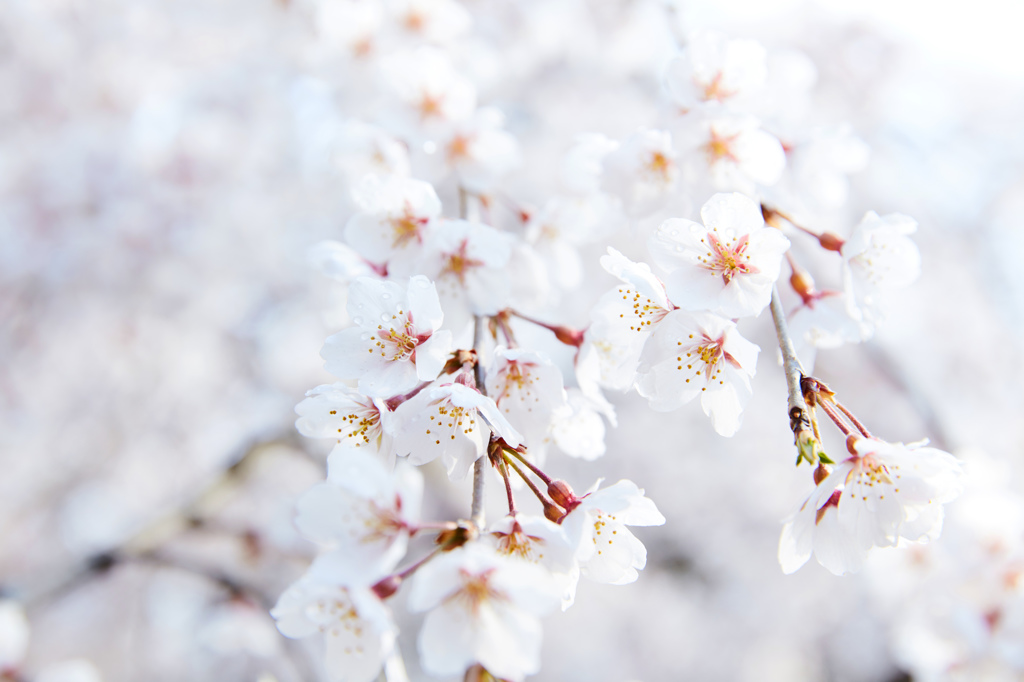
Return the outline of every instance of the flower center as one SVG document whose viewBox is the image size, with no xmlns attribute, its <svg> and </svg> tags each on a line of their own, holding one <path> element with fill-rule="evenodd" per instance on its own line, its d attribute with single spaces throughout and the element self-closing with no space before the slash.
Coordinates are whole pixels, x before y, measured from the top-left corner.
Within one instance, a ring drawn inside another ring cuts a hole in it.
<svg viewBox="0 0 1024 682">
<path fill-rule="evenodd" d="M 726 242 L 722 242 L 714 233 L 709 233 L 705 243 L 710 242 L 710 250 L 701 260 L 704 267 L 714 273 L 720 273 L 725 285 L 729 284 L 734 276 L 741 274 L 754 274 L 759 272 L 758 268 L 750 263 L 750 256 L 746 252 L 748 245 L 748 235 L 744 235 L 738 239 L 732 237 Z"/>
<path fill-rule="evenodd" d="M 710 140 L 705 147 L 712 164 L 722 159 L 727 159 L 734 162 L 739 162 L 734 154 L 731 145 L 735 140 L 738 135 L 722 136 L 718 135 L 715 131 L 712 131 Z"/>
<path fill-rule="evenodd" d="M 407 203 L 402 214 L 389 220 L 393 233 L 392 248 L 402 248 L 414 240 L 421 243 L 422 241 L 422 229 L 427 223 L 429 219 L 425 217 L 419 217 L 414 214 L 410 205 Z"/>
<path fill-rule="evenodd" d="M 461 587 L 448 598 L 457 599 L 466 603 L 470 610 L 475 614 L 483 603 L 488 600 L 499 600 L 508 598 L 504 593 L 494 588 L 489 582 L 495 569 L 490 569 L 478 574 L 471 573 L 465 569 L 460 569 L 460 574 L 462 581 Z"/>
<path fill-rule="evenodd" d="M 468 240 L 464 239 L 456 252 L 447 255 L 445 264 L 440 274 L 440 278 L 446 275 L 453 275 L 459 280 L 460 284 L 465 285 L 465 279 L 468 269 L 476 267 L 483 266 L 484 262 L 480 260 L 471 258 L 467 253 L 468 245 Z"/>
</svg>

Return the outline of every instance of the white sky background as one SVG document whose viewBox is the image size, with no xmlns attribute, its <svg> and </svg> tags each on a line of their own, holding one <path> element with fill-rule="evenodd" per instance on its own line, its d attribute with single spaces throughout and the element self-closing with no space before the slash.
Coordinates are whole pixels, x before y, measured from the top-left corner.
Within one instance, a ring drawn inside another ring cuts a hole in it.
<svg viewBox="0 0 1024 682">
<path fill-rule="evenodd" d="M 1019 0 L 976 0 L 968 3 L 919 0 L 743 0 L 732 0 L 693 9 L 700 19 L 712 25 L 720 22 L 735 21 L 740 17 L 752 22 L 760 18 L 776 17 L 781 14 L 796 14 L 811 8 L 823 10 L 842 20 L 869 23 L 897 41 L 916 45 L 938 62 L 954 62 L 961 66 L 973 67 L 1024 84 L 1024 41 L 1021 37 L 1021 28 L 1024 18 L 1024 3 Z"/>
</svg>

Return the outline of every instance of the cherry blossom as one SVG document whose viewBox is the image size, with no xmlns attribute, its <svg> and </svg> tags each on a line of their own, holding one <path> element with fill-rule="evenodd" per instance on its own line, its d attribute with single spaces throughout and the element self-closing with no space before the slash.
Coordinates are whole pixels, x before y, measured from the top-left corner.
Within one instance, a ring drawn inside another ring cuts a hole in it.
<svg viewBox="0 0 1024 682">
<path fill-rule="evenodd" d="M 902 541 L 925 542 L 938 536 L 942 526 L 943 505 L 957 497 L 961 490 L 961 467 L 950 453 L 916 444 L 890 443 L 872 438 L 857 438 L 853 444 L 854 455 L 836 465 L 835 469 L 817 485 L 815 491 L 783 528 L 779 546 L 779 560 L 785 574 L 799 569 L 813 553 L 824 567 L 838 575 L 859 570 L 868 552 L 874 547 L 895 546 Z"/>
<path fill-rule="evenodd" d="M 607 255 L 602 257 L 601 264 L 609 272 L 621 280 L 623 284 L 605 294 L 594 307 L 591 314 L 592 322 L 584 337 L 584 344 L 577 362 L 577 367 L 588 366 L 597 371 L 596 382 L 611 389 L 624 390 L 632 386 L 641 352 L 653 329 L 674 307 L 668 298 L 663 284 L 651 271 L 647 264 L 633 262 L 609 246 Z"/>
<path fill-rule="evenodd" d="M 627 213 L 634 217 L 647 215 L 659 209 L 667 202 L 679 178 L 679 170 L 672 145 L 671 134 L 665 131 L 643 129 L 636 132 L 603 159 L 602 190 L 620 197 Z"/>
<path fill-rule="evenodd" d="M 585 495 L 574 500 L 572 507 L 559 523 L 564 527 L 572 545 L 576 547 L 581 573 L 585 577 L 596 582 L 620 585 L 634 582 L 638 577 L 638 570 L 645 568 L 647 552 L 644 546 L 625 526 L 651 526 L 665 524 L 665 518 L 657 509 L 653 501 L 644 496 L 644 491 L 631 481 L 624 480 L 600 490 L 600 479 Z"/>
<path fill-rule="evenodd" d="M 741 336 L 733 322 L 709 313 L 694 313 L 678 310 L 667 315 L 647 343 L 640 360 L 637 382 L 638 392 L 649 400 L 652 408 L 661 411 L 675 410 L 699 396 L 704 413 L 711 417 L 713 427 L 722 436 L 733 436 L 739 428 L 743 410 L 752 394 L 750 380 L 754 374 L 759 348 Z"/>
<path fill-rule="evenodd" d="M 619 148 L 619 143 L 603 135 L 595 133 L 582 133 L 577 135 L 574 144 L 563 157 L 561 171 L 561 179 L 568 190 L 582 196 L 594 195 L 600 191 L 604 158 Z"/>
<path fill-rule="evenodd" d="M 703 225 L 684 219 L 670 219 L 663 222 L 649 242 L 654 261 L 669 272 L 664 277 L 666 290 L 673 303 L 686 310 L 708 310 L 732 318 L 759 314 L 769 303 L 773 286 L 780 273 L 783 255 L 789 247 L 789 240 L 776 229 L 766 227 L 759 206 L 741 194 L 715 194 L 701 209 Z"/>
<path fill-rule="evenodd" d="M 921 264 L 920 253 L 909 235 L 917 230 L 917 221 L 902 214 L 879 215 L 870 210 L 841 247 L 846 282 L 853 292 L 866 324 L 873 325 L 882 319 L 880 295 L 887 291 L 903 288 L 914 282 L 920 276 Z"/>
<path fill-rule="evenodd" d="M 583 281 L 584 269 L 579 247 L 607 236 L 613 230 L 615 211 L 612 198 L 600 192 L 577 197 L 557 197 L 550 200 L 538 211 L 532 213 L 526 226 L 526 239 L 545 262 L 551 280 L 563 289 L 574 289 Z"/>
<path fill-rule="evenodd" d="M 511 288 L 505 267 L 511 258 L 512 240 L 509 236 L 489 226 L 463 220 L 447 220 L 441 222 L 426 245 L 417 266 L 418 271 L 430 277 L 436 284 L 447 326 L 460 333 L 474 314 L 493 314 L 508 305 Z"/>
<path fill-rule="evenodd" d="M 352 119 L 341 124 L 334 147 L 334 161 L 338 169 L 349 182 L 355 184 L 368 174 L 408 176 L 410 172 L 410 163 L 408 151 L 402 143 L 379 127 L 358 120 Z"/>
<path fill-rule="evenodd" d="M 296 422 L 296 428 L 306 437 L 335 439 L 339 445 L 345 448 L 360 448 L 382 456 L 385 460 L 393 459 L 392 439 L 384 424 L 390 416 L 390 411 L 382 399 L 370 398 L 344 384 L 337 383 L 332 385 L 321 385 L 307 392 L 305 399 L 296 406 L 296 412 L 301 416 Z"/>
<path fill-rule="evenodd" d="M 382 65 L 383 76 L 402 106 L 400 110 L 395 112 L 396 120 L 392 123 L 396 128 L 414 136 L 437 138 L 444 135 L 454 123 L 469 118 L 476 109 L 476 92 L 472 84 L 453 67 L 447 53 L 434 48 L 422 47 L 417 49 L 393 54 Z"/>
<path fill-rule="evenodd" d="M 789 314 L 789 330 L 794 342 L 795 349 L 806 372 L 812 371 L 816 360 L 816 349 L 821 348 L 835 348 L 847 343 L 857 343 L 865 339 L 865 331 L 860 319 L 860 314 L 849 293 L 835 290 L 812 291 L 805 296 L 803 302 Z"/>
<path fill-rule="evenodd" d="M 471 18 L 468 12 L 454 0 L 390 0 L 388 7 L 390 13 L 400 28 L 411 36 L 435 43 L 446 43 L 457 37 L 468 29 L 471 23 Z"/>
<path fill-rule="evenodd" d="M 599 458 L 606 453 L 605 436 L 606 430 L 602 414 L 614 425 L 615 421 L 614 408 L 603 399 L 596 401 L 589 397 L 579 388 L 569 388 L 567 392 L 567 403 L 565 407 L 554 414 L 550 437 L 559 449 L 568 456 L 590 461 Z"/>
<path fill-rule="evenodd" d="M 281 633 L 287 637 L 295 639 L 308 637 L 318 632 L 323 633 L 326 643 L 326 668 L 331 679 L 340 682 L 371 682 L 376 679 L 386 659 L 393 650 L 397 630 L 387 609 L 372 591 L 364 587 L 348 587 L 324 582 L 305 576 L 288 588 L 281 596 L 271 612 Z"/>
<path fill-rule="evenodd" d="M 328 277 L 347 284 L 359 277 L 372 277 L 376 275 L 375 267 L 348 245 L 334 241 L 327 240 L 318 243 L 308 251 L 307 257 L 310 263 Z"/>
<path fill-rule="evenodd" d="M 546 357 L 535 351 L 499 347 L 494 350 L 493 367 L 487 374 L 486 384 L 488 395 L 493 398 L 498 408 L 521 435 L 525 444 L 531 447 L 542 444 L 548 434 L 554 412 L 566 407 L 566 396 L 561 371 Z"/>
<path fill-rule="evenodd" d="M 541 630 L 540 617 L 557 608 L 561 597 L 559 585 L 546 570 L 535 564 L 501 555 L 484 543 L 475 542 L 442 555 L 423 566 L 415 575 L 409 597 L 409 608 L 413 611 L 428 611 L 418 641 L 421 663 L 427 672 L 434 675 L 460 675 L 474 663 L 479 663 L 498 679 L 519 680 L 538 671 L 540 664 Z"/>
<path fill-rule="evenodd" d="M 369 584 L 383 577 L 404 555 L 410 531 L 418 516 L 423 484 L 422 477 L 418 470 L 403 463 L 396 467 L 394 474 L 376 458 L 360 452 L 336 450 L 330 456 L 327 481 L 313 487 L 298 501 L 295 524 L 306 537 L 320 544 L 325 551 L 315 560 L 311 573 L 348 584 Z"/>
<path fill-rule="evenodd" d="M 352 192 L 358 211 L 348 221 L 345 228 L 345 240 L 369 262 L 388 265 L 389 275 L 402 277 L 412 274 L 412 265 L 429 233 L 431 222 L 440 218 L 442 207 L 432 184 L 399 176 L 387 176 L 382 178 L 370 174 Z"/>
<path fill-rule="evenodd" d="M 759 43 L 749 40 L 730 40 L 725 35 L 712 31 L 693 32 L 684 51 L 670 61 L 665 72 L 664 83 L 675 104 L 685 110 L 701 105 L 722 105 L 733 106 L 746 104 L 764 86 L 767 76 L 766 51 Z"/>
<path fill-rule="evenodd" d="M 407 457 L 412 464 L 420 465 L 432 461 L 440 456 L 452 480 L 459 480 L 465 477 L 473 463 L 485 453 L 492 432 L 512 447 L 522 444 L 522 438 L 499 410 L 493 399 L 468 386 L 448 380 L 438 380 L 398 407 L 395 412 L 395 449 L 400 457 Z"/>
<path fill-rule="evenodd" d="M 484 107 L 477 110 L 472 117 L 456 125 L 451 135 L 442 146 L 447 164 L 455 170 L 461 184 L 465 189 L 478 193 L 486 193 L 493 190 L 498 181 L 521 163 L 521 154 L 518 142 L 515 137 L 503 129 L 504 116 L 497 108 Z"/>
<path fill-rule="evenodd" d="M 759 120 L 749 115 L 723 115 L 709 116 L 692 114 L 682 122 L 678 133 L 687 163 L 685 169 L 688 178 L 696 182 L 707 175 L 712 187 L 719 191 L 737 191 L 753 195 L 759 187 L 771 186 L 778 182 L 786 166 L 786 157 L 781 142 L 774 136 L 762 129 Z"/>
<path fill-rule="evenodd" d="M 539 565 L 547 569 L 562 588 L 562 609 L 567 609 L 574 601 L 579 575 L 579 565 L 576 559 L 576 547 L 570 543 L 563 527 L 543 517 L 518 514 L 505 516 L 490 527 L 489 534 L 496 540 L 498 553 Z"/>
<path fill-rule="evenodd" d="M 434 285 L 424 276 L 415 276 L 404 288 L 395 283 L 359 277 L 349 288 L 348 312 L 356 326 L 342 331 L 328 338 L 321 352 L 327 370 L 341 379 L 359 379 L 359 391 L 369 396 L 391 397 L 408 391 L 421 381 L 431 381 L 438 375 L 451 349 L 451 332 L 439 329 L 443 317 Z"/>
</svg>

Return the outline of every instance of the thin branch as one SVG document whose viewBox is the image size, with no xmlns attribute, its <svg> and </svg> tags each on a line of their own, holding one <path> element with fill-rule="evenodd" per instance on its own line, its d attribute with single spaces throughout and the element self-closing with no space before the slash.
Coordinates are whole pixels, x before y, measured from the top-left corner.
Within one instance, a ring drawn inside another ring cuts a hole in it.
<svg viewBox="0 0 1024 682">
<path fill-rule="evenodd" d="M 788 392 L 788 412 L 790 419 L 790 427 L 793 432 L 798 452 L 797 465 L 805 458 L 812 465 L 818 463 L 818 458 L 822 455 L 820 441 L 817 436 L 816 429 L 812 430 L 812 424 L 802 388 L 803 370 L 795 351 L 778 293 L 777 286 L 773 286 L 770 308 L 782 357 Z"/>
<path fill-rule="evenodd" d="M 798 429 L 799 423 L 806 422 L 808 426 L 807 407 L 803 397 L 801 386 L 803 371 L 795 350 L 788 328 L 778 294 L 777 287 L 773 287 L 770 308 L 783 360 L 783 365 L 787 383 L 788 395 L 788 407 L 794 434 Z"/>
<path fill-rule="evenodd" d="M 473 492 L 470 519 L 477 529 L 483 531 L 485 520 L 483 502 L 485 483 L 485 470 L 488 458 L 482 455 L 474 462 L 473 485 Z M 482 395 L 486 395 L 482 365 L 480 358 L 480 352 L 483 345 L 484 334 L 486 325 L 482 316 L 476 315 L 474 319 L 474 350 L 478 353 L 474 370 L 474 377 L 477 384 L 476 388 Z"/>
</svg>

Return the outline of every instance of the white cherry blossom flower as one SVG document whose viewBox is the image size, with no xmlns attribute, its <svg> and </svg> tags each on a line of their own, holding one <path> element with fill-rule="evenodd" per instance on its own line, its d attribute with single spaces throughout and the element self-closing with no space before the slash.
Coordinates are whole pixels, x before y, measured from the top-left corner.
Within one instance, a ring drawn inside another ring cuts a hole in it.
<svg viewBox="0 0 1024 682">
<path fill-rule="evenodd" d="M 571 457 L 592 461 L 604 455 L 606 451 L 605 439 L 606 429 L 602 417 L 603 413 L 613 425 L 615 421 L 614 408 L 603 399 L 599 405 L 578 388 L 569 388 L 567 392 L 567 406 L 554 414 L 550 437 L 559 449 L 565 454 Z"/>
<path fill-rule="evenodd" d="M 499 347 L 494 350 L 493 364 L 486 378 L 487 394 L 493 398 L 498 408 L 521 435 L 525 444 L 530 447 L 542 445 L 550 429 L 553 414 L 566 406 L 566 394 L 561 371 L 546 357 L 535 351 Z"/>
<path fill-rule="evenodd" d="M 887 291 L 904 288 L 914 282 L 920 276 L 921 262 L 919 250 L 909 235 L 917 230 L 917 221 L 903 214 L 889 214 L 884 217 L 870 210 L 841 247 L 846 283 L 853 291 L 857 303 L 867 324 L 874 325 L 882 318 L 880 295 Z"/>
<path fill-rule="evenodd" d="M 333 46 L 341 47 L 350 59 L 361 60 L 368 59 L 378 51 L 379 33 L 384 18 L 383 9 L 378 3 L 369 3 L 350 0 L 334 0 L 330 2 L 322 2 L 317 4 L 316 24 L 321 36 Z"/>
<path fill-rule="evenodd" d="M 672 144 L 671 134 L 665 131 L 649 130 L 638 130 L 603 159 L 602 189 L 620 198 L 627 213 L 635 217 L 648 215 L 658 210 L 667 202 L 675 188 L 680 175 Z"/>
<path fill-rule="evenodd" d="M 539 670 L 542 635 L 540 618 L 558 607 L 561 595 L 558 584 L 546 570 L 535 564 L 503 556 L 484 543 L 474 542 L 433 559 L 416 572 L 409 596 L 409 608 L 413 611 L 429 611 L 417 642 L 423 667 L 431 675 L 459 675 L 477 662 L 498 679 L 519 680 Z"/>
<path fill-rule="evenodd" d="M 522 438 L 502 414 L 493 400 L 474 389 L 459 383 L 439 380 L 399 406 L 395 412 L 395 449 L 400 457 L 407 457 L 412 464 L 421 465 L 441 457 L 451 480 L 464 479 L 475 460 L 484 455 L 492 432 L 512 447 L 522 444 Z"/>
<path fill-rule="evenodd" d="M 576 500 L 577 504 L 560 521 L 572 545 L 576 547 L 581 573 L 585 577 L 596 582 L 620 585 L 634 582 L 646 564 L 646 548 L 626 527 L 663 525 L 666 519 L 657 509 L 653 501 L 644 496 L 644 491 L 631 481 L 623 480 L 607 488 L 600 489 L 600 479 L 586 494 Z"/>
<path fill-rule="evenodd" d="M 518 514 L 506 516 L 492 525 L 488 532 L 496 541 L 498 553 L 543 566 L 549 571 L 562 588 L 562 609 L 566 609 L 573 604 L 580 572 L 576 554 L 576 547 L 571 545 L 563 527 L 543 517 Z"/>
<path fill-rule="evenodd" d="M 626 390 L 633 385 L 637 364 L 644 346 L 654 328 L 674 307 L 666 294 L 665 287 L 645 263 L 634 263 L 609 246 L 607 255 L 601 258 L 601 265 L 624 283 L 604 295 L 593 308 L 591 315 L 592 323 L 586 332 L 577 365 L 591 366 L 597 372 L 596 383 L 611 389 Z"/>
<path fill-rule="evenodd" d="M 406 146 L 379 127 L 353 119 L 344 122 L 341 126 L 334 150 L 335 165 L 351 185 L 356 183 L 368 174 L 408 176 L 410 172 L 410 161 Z"/>
<path fill-rule="evenodd" d="M 324 634 L 326 645 L 326 666 L 329 677 L 336 682 L 371 682 L 376 679 L 386 659 L 393 651 L 397 630 L 387 609 L 372 591 L 364 587 L 347 587 L 319 581 L 306 575 L 288 588 L 281 596 L 271 612 L 281 633 L 287 637 L 295 639 L 307 637 L 319 632 Z"/>
<path fill-rule="evenodd" d="M 393 473 L 378 459 L 362 452 L 336 450 L 330 455 L 327 481 L 313 487 L 298 502 L 295 524 L 304 535 L 327 551 L 317 558 L 310 572 L 328 581 L 349 585 L 373 583 L 395 567 L 405 553 L 410 531 L 418 517 L 423 485 L 422 474 L 413 467 L 400 462 Z"/>
<path fill-rule="evenodd" d="M 752 116 L 720 115 L 712 117 L 693 114 L 685 118 L 677 130 L 680 148 L 684 151 L 684 174 L 688 180 L 700 186 L 707 177 L 712 188 L 718 191 L 737 191 L 752 195 L 761 187 L 769 187 L 778 182 L 786 166 L 786 156 L 781 142 L 774 136 L 762 129 L 758 120 Z"/>
<path fill-rule="evenodd" d="M 605 157 L 619 148 L 619 143 L 603 135 L 595 133 L 583 133 L 576 136 L 574 145 L 568 150 L 563 158 L 561 172 L 562 182 L 569 191 L 585 196 L 600 193 L 603 162 Z"/>
<path fill-rule="evenodd" d="M 594 193 L 577 197 L 559 197 L 549 200 L 542 208 L 531 215 L 525 229 L 525 237 L 545 263 L 551 280 L 564 289 L 575 289 L 583 280 L 583 264 L 580 254 L 580 246 L 598 241 L 610 235 L 614 228 L 616 214 L 612 198 L 602 193 Z"/>
<path fill-rule="evenodd" d="M 451 129 L 452 124 L 469 118 L 476 109 L 476 92 L 472 84 L 455 69 L 445 52 L 429 47 L 393 54 L 382 65 L 383 77 L 403 107 L 394 113 L 397 118 L 393 125 L 411 134 L 435 138 L 442 136 Z"/>
<path fill-rule="evenodd" d="M 701 209 L 703 225 L 684 219 L 665 220 L 651 238 L 650 247 L 655 262 L 670 272 L 664 277 L 666 289 L 673 304 L 688 310 L 708 310 L 732 318 L 759 314 L 770 302 L 772 287 L 779 276 L 783 255 L 790 245 L 789 241 L 779 230 L 765 226 L 760 207 L 748 197 L 735 193 L 714 195 Z"/>
<path fill-rule="evenodd" d="M 491 192 L 500 179 L 521 164 L 521 153 L 519 143 L 515 137 L 503 129 L 504 116 L 500 110 L 492 107 L 484 107 L 477 110 L 472 117 L 456 125 L 451 135 L 443 144 L 445 159 L 449 166 L 454 169 L 462 186 L 472 192 L 481 193 Z"/>
<path fill-rule="evenodd" d="M 377 272 L 374 266 L 348 245 L 336 241 L 326 240 L 311 247 L 306 257 L 314 267 L 328 277 L 347 284 L 359 277 L 375 277 Z"/>
<path fill-rule="evenodd" d="M 349 289 L 348 312 L 356 326 L 342 331 L 328 338 L 321 352 L 327 370 L 341 379 L 358 379 L 360 392 L 372 397 L 390 397 L 409 391 L 421 381 L 431 381 L 438 375 L 451 349 L 451 333 L 446 330 L 438 331 L 443 317 L 434 285 L 424 276 L 414 276 L 404 288 L 395 283 L 365 278 L 356 279 Z"/>
<path fill-rule="evenodd" d="M 429 233 L 431 223 L 441 216 L 442 205 L 432 185 L 422 181 L 396 176 L 381 177 L 370 174 L 353 191 L 353 197 L 359 210 L 348 221 L 345 228 L 345 240 L 371 263 L 387 264 L 390 276 L 408 276 L 412 274 L 412 265 Z"/>
<path fill-rule="evenodd" d="M 429 276 L 436 284 L 447 326 L 460 333 L 474 314 L 492 315 L 508 305 L 511 289 L 506 266 L 511 258 L 512 246 L 511 237 L 489 226 L 462 220 L 446 220 L 440 222 L 424 249 L 416 270 Z"/>
<path fill-rule="evenodd" d="M 321 385 L 307 392 L 305 399 L 296 406 L 296 412 L 300 417 L 296 422 L 297 430 L 306 437 L 335 439 L 342 448 L 359 448 L 381 456 L 386 460 L 393 460 L 392 439 L 385 424 L 390 415 L 390 411 L 382 399 L 368 397 L 345 384 L 337 383 L 332 385 Z"/>
<path fill-rule="evenodd" d="M 845 204 L 849 190 L 848 175 L 863 170 L 867 165 L 871 151 L 866 143 L 852 134 L 848 126 L 814 131 L 809 138 L 796 145 L 788 154 L 793 171 L 795 189 L 803 200 L 813 208 L 826 209 L 835 209 Z"/>
<path fill-rule="evenodd" d="M 925 542 L 938 536 L 942 526 L 944 505 L 961 493 L 961 467 L 950 453 L 916 444 L 890 443 L 872 438 L 858 438 L 853 445 L 856 454 L 836 465 L 833 471 L 817 485 L 815 491 L 783 528 L 779 546 L 779 560 L 785 574 L 796 572 L 813 554 L 824 567 L 838 575 L 858 571 L 871 548 L 895 546 L 903 541 Z"/>
<path fill-rule="evenodd" d="M 733 436 L 739 428 L 743 410 L 752 394 L 750 380 L 754 374 L 759 348 L 741 336 L 733 322 L 710 313 L 692 313 L 678 309 L 667 315 L 647 343 L 640 360 L 637 382 L 638 392 L 649 400 L 652 408 L 661 411 L 675 410 L 699 396 L 704 413 L 711 417 L 713 427 L 722 436 Z"/>
<path fill-rule="evenodd" d="M 435 43 L 446 43 L 457 37 L 468 29 L 471 23 L 471 16 L 456 0 L 389 0 L 388 5 L 389 11 L 399 27 L 410 36 Z"/>
<path fill-rule="evenodd" d="M 766 51 L 759 43 L 749 40 L 730 40 L 725 35 L 711 31 L 701 31 L 690 34 L 688 43 L 683 52 L 671 60 L 667 67 L 664 80 L 667 89 L 676 104 L 685 110 L 702 105 L 713 105 L 742 106 L 749 103 L 752 94 L 756 94 L 765 84 L 767 78 Z"/>
<path fill-rule="evenodd" d="M 817 348 L 835 348 L 848 343 L 857 343 L 868 338 L 860 319 L 860 314 L 849 293 L 835 290 L 812 291 L 806 296 L 804 301 L 790 313 L 788 322 L 795 349 L 806 372 L 812 372 L 816 358 Z"/>
</svg>

